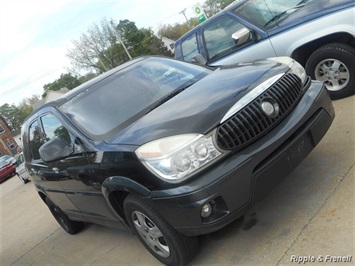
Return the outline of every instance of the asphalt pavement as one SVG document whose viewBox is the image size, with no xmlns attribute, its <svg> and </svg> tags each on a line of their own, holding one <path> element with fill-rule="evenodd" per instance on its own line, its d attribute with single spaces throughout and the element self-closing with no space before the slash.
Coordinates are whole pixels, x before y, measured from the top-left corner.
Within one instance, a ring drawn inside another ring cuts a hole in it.
<svg viewBox="0 0 355 266">
<path fill-rule="evenodd" d="M 355 262 L 354 234 L 355 144 L 355 95 L 344 99 L 333 102 L 336 112 L 336 117 L 329 131 L 316 148 L 273 192 L 256 205 L 256 224 L 248 230 L 243 229 L 241 219 L 217 232 L 200 237 L 200 251 L 190 265 L 296 265 L 300 264 L 317 265 L 349 265 Z M 73 236 L 61 229 L 37 194 L 32 183 L 24 184 L 15 176 L 0 185 L 1 240 L 0 247 L 0 265 L 161 265 L 131 233 L 91 224 L 86 225 L 82 232 Z"/>
</svg>

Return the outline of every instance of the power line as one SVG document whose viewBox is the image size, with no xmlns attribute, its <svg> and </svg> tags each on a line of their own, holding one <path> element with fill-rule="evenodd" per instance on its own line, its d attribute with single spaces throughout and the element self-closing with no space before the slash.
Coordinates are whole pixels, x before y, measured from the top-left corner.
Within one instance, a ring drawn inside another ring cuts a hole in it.
<svg viewBox="0 0 355 266">
<path fill-rule="evenodd" d="M 186 8 L 179 13 L 179 14 L 183 14 L 187 22 L 187 24 L 190 28 L 190 24 L 188 19 L 187 18 L 186 13 L 185 15 L 186 9 Z"/>
</svg>

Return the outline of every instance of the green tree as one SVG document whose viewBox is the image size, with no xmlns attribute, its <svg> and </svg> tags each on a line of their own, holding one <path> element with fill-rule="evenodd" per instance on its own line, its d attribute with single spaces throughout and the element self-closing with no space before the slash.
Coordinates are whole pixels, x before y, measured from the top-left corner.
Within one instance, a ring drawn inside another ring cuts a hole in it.
<svg viewBox="0 0 355 266">
<path fill-rule="evenodd" d="M 84 83 L 88 81 L 97 76 L 98 75 L 92 72 L 89 72 L 79 78 L 80 83 Z"/>
<path fill-rule="evenodd" d="M 113 68 L 122 63 L 122 57 L 124 57 L 123 48 L 119 41 L 115 26 L 117 24 L 114 20 L 105 18 L 101 20 L 99 24 L 94 23 L 87 31 L 80 36 L 79 40 L 72 40 L 73 48 L 69 49 L 67 55 L 71 62 L 73 68 L 79 72 L 82 70 L 89 70 L 101 73 Z"/>
<path fill-rule="evenodd" d="M 120 20 L 118 24 L 113 20 L 103 19 L 100 24 L 93 24 L 86 33 L 82 34 L 79 40 L 72 40 L 74 47 L 69 50 L 67 55 L 71 61 L 72 66 L 71 71 L 74 73 L 79 73 L 83 70 L 89 70 L 99 74 L 115 67 L 129 60 L 129 58 L 122 44 L 124 44 L 132 57 L 147 55 L 159 55 L 172 56 L 161 40 L 154 33 L 151 29 L 138 29 L 134 22 L 127 20 Z M 79 80 L 85 80 L 85 78 L 79 78 Z"/>
<path fill-rule="evenodd" d="M 61 74 L 59 78 L 53 82 L 51 83 L 45 84 L 43 87 L 45 91 L 51 90 L 52 91 L 57 91 L 63 88 L 66 88 L 70 90 L 80 85 L 81 84 L 78 78 L 69 73 L 65 73 L 67 74 Z"/>
<path fill-rule="evenodd" d="M 0 116 L 2 116 L 12 132 L 20 129 L 26 117 L 32 113 L 33 109 L 31 105 L 28 100 L 23 100 L 19 105 L 19 106 L 14 105 L 14 104 L 10 105 L 6 103 L 1 106 L 0 107 Z M 38 99 L 37 95 L 35 97 Z"/>
<path fill-rule="evenodd" d="M 63 88 L 66 88 L 70 90 L 80 85 L 81 83 L 79 79 L 75 76 L 74 77 L 71 73 L 67 73 L 65 74 L 61 74 L 59 78 L 53 82 L 51 83 L 46 84 L 43 86 L 44 90 L 44 92 L 42 96 L 43 98 L 47 96 L 48 91 L 57 91 Z"/>
<path fill-rule="evenodd" d="M 148 29 L 144 28 L 138 29 L 135 24 L 135 23 L 126 19 L 127 20 L 120 20 L 117 26 L 117 31 L 121 38 L 124 42 L 132 57 L 147 55 L 157 55 L 172 56 L 171 52 L 166 48 L 164 44 L 154 33 L 149 27 Z"/>
<path fill-rule="evenodd" d="M 210 17 L 216 14 L 222 10 L 230 4 L 234 2 L 236 0 L 206 0 L 204 4 L 203 5 L 204 10 L 207 15 L 207 17 Z"/>
<path fill-rule="evenodd" d="M 190 18 L 188 23 L 186 22 L 181 24 L 177 23 L 173 25 L 168 24 L 159 26 L 158 33 L 158 35 L 164 37 L 168 38 L 172 40 L 176 40 L 178 39 L 186 33 L 192 28 L 198 25 L 198 22 L 196 18 Z"/>
<path fill-rule="evenodd" d="M 142 28 L 141 30 L 144 34 L 144 39 L 142 43 L 144 46 L 148 47 L 147 51 L 149 51 L 145 54 L 157 55 L 161 55 L 171 57 L 173 57 L 173 55 L 167 48 L 162 40 L 155 35 L 153 31 L 149 28 L 149 29 Z"/>
<path fill-rule="evenodd" d="M 139 30 L 136 26 L 134 22 L 133 22 L 126 19 L 124 20 L 120 20 L 118 25 L 116 27 L 119 34 L 122 40 L 124 40 L 126 45 L 129 46 L 133 46 L 136 44 L 141 42 L 144 38 L 144 33 Z"/>
</svg>

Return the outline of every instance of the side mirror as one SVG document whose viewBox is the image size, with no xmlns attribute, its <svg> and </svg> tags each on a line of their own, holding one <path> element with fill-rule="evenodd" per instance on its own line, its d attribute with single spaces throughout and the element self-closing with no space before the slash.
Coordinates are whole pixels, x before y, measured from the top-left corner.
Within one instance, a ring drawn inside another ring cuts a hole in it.
<svg viewBox="0 0 355 266">
<path fill-rule="evenodd" d="M 238 32 L 233 33 L 231 37 L 238 46 L 243 44 L 250 38 L 251 32 L 250 30 L 244 27 L 237 31 Z"/>
<path fill-rule="evenodd" d="M 194 63 L 200 64 L 202 65 L 206 65 L 207 61 L 203 56 L 204 55 L 198 54 L 197 54 L 192 58 L 191 62 Z"/>
<path fill-rule="evenodd" d="M 50 162 L 58 160 L 66 157 L 74 153 L 74 145 L 72 144 L 68 144 L 61 139 L 59 138 L 55 138 L 51 140 L 42 145 L 39 150 L 39 153 L 41 157 L 44 162 Z"/>
</svg>

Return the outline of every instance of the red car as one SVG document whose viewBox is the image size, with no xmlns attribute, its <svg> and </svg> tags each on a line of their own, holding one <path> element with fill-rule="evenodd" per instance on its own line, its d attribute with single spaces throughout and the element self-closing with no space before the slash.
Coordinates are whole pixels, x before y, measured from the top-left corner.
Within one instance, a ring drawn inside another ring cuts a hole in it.
<svg viewBox="0 0 355 266">
<path fill-rule="evenodd" d="M 0 182 L 4 181 L 6 178 L 12 176 L 16 174 L 16 169 L 14 165 L 10 162 L 2 161 L 0 161 Z"/>
</svg>

